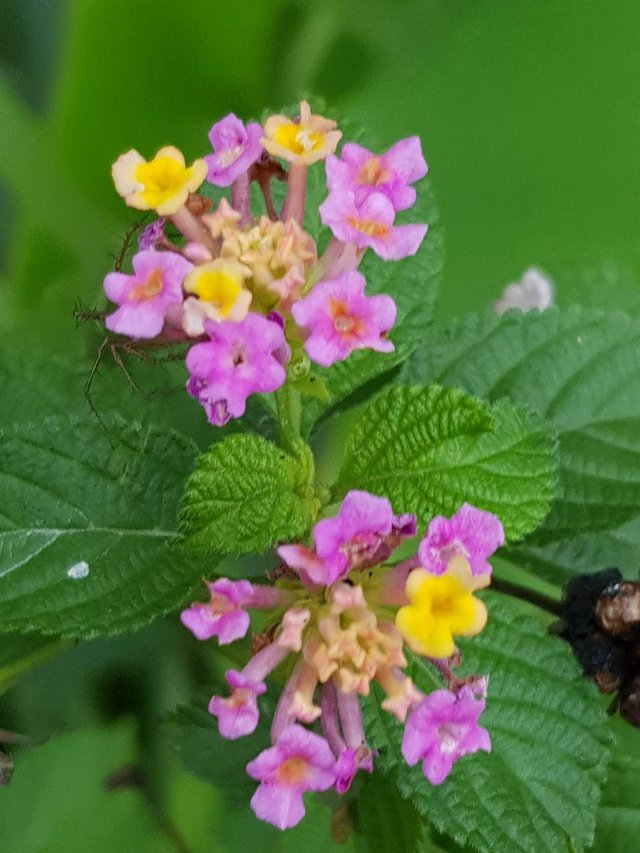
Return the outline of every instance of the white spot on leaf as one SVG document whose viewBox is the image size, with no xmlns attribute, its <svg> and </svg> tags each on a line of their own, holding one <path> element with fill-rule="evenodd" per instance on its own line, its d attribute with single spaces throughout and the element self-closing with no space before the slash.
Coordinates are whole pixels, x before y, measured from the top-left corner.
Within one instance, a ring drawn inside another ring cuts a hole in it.
<svg viewBox="0 0 640 853">
<path fill-rule="evenodd" d="M 89 564 L 85 561 L 81 561 L 68 568 L 67 572 L 67 576 L 71 579 L 77 580 L 86 578 L 89 574 Z"/>
</svg>

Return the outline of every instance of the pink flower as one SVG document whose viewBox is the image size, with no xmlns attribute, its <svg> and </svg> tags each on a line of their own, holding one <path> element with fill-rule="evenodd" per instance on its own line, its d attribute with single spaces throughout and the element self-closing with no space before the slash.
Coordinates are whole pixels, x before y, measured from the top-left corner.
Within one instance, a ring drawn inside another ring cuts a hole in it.
<svg viewBox="0 0 640 853">
<path fill-rule="evenodd" d="M 386 295 L 364 296 L 365 280 L 361 273 L 352 270 L 343 272 L 333 279 L 324 281 L 316 285 L 307 297 L 293 304 L 291 311 L 296 323 L 311 332 L 305 344 L 305 350 L 311 359 L 326 368 L 338 360 L 344 360 L 355 349 L 371 349 L 382 352 L 392 352 L 395 345 L 384 337 L 396 320 L 396 307 L 392 298 Z"/>
<path fill-rule="evenodd" d="M 176 253 L 145 250 L 137 253 L 132 259 L 133 275 L 116 272 L 109 273 L 104 279 L 104 290 L 109 299 L 120 306 L 116 311 L 106 317 L 105 325 L 111 331 L 134 338 L 154 338 L 162 331 L 167 310 L 173 305 L 183 301 L 182 281 L 192 268 L 192 264 Z"/>
<path fill-rule="evenodd" d="M 382 192 L 391 202 L 395 210 L 399 211 L 412 206 L 416 198 L 415 190 L 409 185 L 422 178 L 427 172 L 427 165 L 422 154 L 420 140 L 416 135 L 396 142 L 385 154 L 376 155 L 359 145 L 352 143 L 347 143 L 343 146 L 340 158 L 331 155 L 326 162 L 327 181 L 329 190 L 349 190 L 354 193 L 356 204 L 362 204 L 366 198 L 374 192 Z"/>
<path fill-rule="evenodd" d="M 326 791 L 335 784 L 334 757 L 326 740 L 296 724 L 286 727 L 275 744 L 261 753 L 247 765 L 248 775 L 261 783 L 251 799 L 251 807 L 258 818 L 268 822 L 282 830 L 289 828 L 300 822 L 305 813 L 302 794 L 307 791 Z"/>
<path fill-rule="evenodd" d="M 252 733 L 258 725 L 259 713 L 257 703 L 257 696 L 266 692 L 266 686 L 264 682 L 246 677 L 243 673 L 233 670 L 228 670 L 225 675 L 227 683 L 232 689 L 231 697 L 225 698 L 213 696 L 208 707 L 209 713 L 217 717 L 220 735 L 228 739 L 233 740 Z"/>
<path fill-rule="evenodd" d="M 363 491 L 352 490 L 344 497 L 337 516 L 321 520 L 315 525 L 313 533 L 316 554 L 327 566 L 327 583 L 332 583 L 345 575 L 351 568 L 367 564 L 370 556 L 376 552 L 382 539 L 391 533 L 394 517 L 390 502 L 385 498 L 378 497 Z"/>
<path fill-rule="evenodd" d="M 204 408 L 210 423 L 221 427 L 232 417 L 237 418 L 244 414 L 247 398 L 254 393 L 266 393 L 274 391 L 284 383 L 286 376 L 284 368 L 275 354 L 285 343 L 284 333 L 278 324 L 256 313 L 250 313 L 240 322 L 205 322 L 205 331 L 210 338 L 210 342 L 196 344 L 187 352 L 186 365 L 191 376 L 187 384 L 187 390 Z"/>
<path fill-rule="evenodd" d="M 465 503 L 450 519 L 442 516 L 435 516 L 429 524 L 427 533 L 420 544 L 418 553 L 421 566 L 433 574 L 441 574 L 446 571 L 449 561 L 454 557 L 460 556 L 467 560 L 470 566 L 472 575 L 490 575 L 492 570 L 487 560 L 504 542 L 504 531 L 501 523 L 495 515 Z"/>
<path fill-rule="evenodd" d="M 403 756 L 409 765 L 415 765 L 421 758 L 424 775 L 434 785 L 440 784 L 448 776 L 454 763 L 463 756 L 481 750 L 489 752 L 491 748 L 489 733 L 476 722 L 486 706 L 484 700 L 475 699 L 472 689 L 463 687 L 456 693 L 442 689 L 429 694 L 410 714 L 406 724 L 401 747 Z"/>
<path fill-rule="evenodd" d="M 345 747 L 338 756 L 335 766 L 336 782 L 335 787 L 338 794 L 342 795 L 348 790 L 358 770 L 362 769 L 369 773 L 373 772 L 373 752 L 366 747 L 352 748 L 354 747 Z"/>
<path fill-rule="evenodd" d="M 249 627 L 249 616 L 243 608 L 252 604 L 254 588 L 251 583 L 245 580 L 233 581 L 226 578 L 221 578 L 207 585 L 210 593 L 210 601 L 206 603 L 195 603 L 181 613 L 181 621 L 200 641 L 216 636 L 221 645 L 230 643 L 245 636 Z"/>
<path fill-rule="evenodd" d="M 140 251 L 155 248 L 155 243 L 165 237 L 164 229 L 165 225 L 165 219 L 162 216 L 146 226 L 140 234 L 138 238 L 138 247 Z"/>
<path fill-rule="evenodd" d="M 415 517 L 407 514 L 394 516 L 391 505 L 387 499 L 378 497 L 363 491 L 352 490 L 345 496 L 336 517 L 320 520 L 313 529 L 314 550 L 301 545 L 282 545 L 277 550 L 279 556 L 291 567 L 298 571 L 303 582 L 309 586 L 327 586 L 346 576 L 351 569 L 369 567 L 385 560 L 400 543 L 402 539 L 415 535 Z"/>
<path fill-rule="evenodd" d="M 232 113 L 223 118 L 213 125 L 209 133 L 209 139 L 214 150 L 213 154 L 207 155 L 204 159 L 208 167 L 207 180 L 214 185 L 221 187 L 228 186 L 251 167 L 261 157 L 262 149 L 260 142 L 262 134 L 262 128 L 260 124 L 253 122 L 246 126 Z"/>
<path fill-rule="evenodd" d="M 322 222 L 329 227 L 335 237 L 345 243 L 352 243 L 361 249 L 369 247 L 384 260 L 395 260 L 414 255 L 422 242 L 427 231 L 428 225 L 412 224 L 394 226 L 395 210 L 391 201 L 381 192 L 373 192 L 358 206 L 353 191 L 336 188 L 319 208 Z"/>
</svg>

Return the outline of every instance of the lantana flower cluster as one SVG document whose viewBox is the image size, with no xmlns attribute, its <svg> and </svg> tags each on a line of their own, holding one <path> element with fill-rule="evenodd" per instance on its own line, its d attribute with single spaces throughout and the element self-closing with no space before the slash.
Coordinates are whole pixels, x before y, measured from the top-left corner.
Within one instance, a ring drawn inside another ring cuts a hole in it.
<svg viewBox="0 0 640 853">
<path fill-rule="evenodd" d="M 461 659 L 454 640 L 478 634 L 488 620 L 484 603 L 473 594 L 490 583 L 492 569 L 487 559 L 505 541 L 502 525 L 493 514 L 465 504 L 450 518 L 433 517 L 415 555 L 393 565 L 391 558 L 402 541 L 416 535 L 415 515 L 395 515 L 389 500 L 361 491 L 348 492 L 334 517 L 321 519 L 313 528 L 311 546 L 290 543 L 276 549 L 281 561 L 269 575 L 270 585 L 220 578 L 208 584 L 209 600 L 182 611 L 182 621 L 200 641 L 215 637 L 221 645 L 243 638 L 250 629 L 250 609 L 267 610 L 266 629 L 253 637 L 253 655 L 242 669 L 225 672 L 229 695 L 212 697 L 209 707 L 223 737 L 233 740 L 254 732 L 259 722 L 258 698 L 267 691 L 266 678 L 272 673 L 288 676 L 272 717 L 271 744 L 247 765 L 247 774 L 259 784 L 250 803 L 257 817 L 286 830 L 304 817 L 303 793 L 307 791 L 347 791 L 358 770 L 372 772 L 376 757 L 365 738 L 359 697 L 382 695 L 381 707 L 404 724 L 401 752 L 409 766 L 421 762 L 426 780 L 437 786 L 448 776 L 454 763 L 466 755 L 491 748 L 489 733 L 477 722 L 485 707 L 488 681 L 487 676 L 456 677 L 451 668 Z M 407 649 L 428 660 L 447 685 L 425 694 L 407 673 Z"/>
<path fill-rule="evenodd" d="M 273 392 L 285 383 L 292 352 L 325 368 L 363 347 L 387 353 L 394 348 L 387 336 L 396 319 L 396 305 L 389 295 L 365 295 L 366 282 L 358 267 L 367 248 L 388 261 L 414 255 L 426 234 L 426 224 L 396 224 L 396 215 L 413 204 L 417 195 L 412 185 L 428 171 L 417 136 L 399 141 L 381 156 L 351 142 L 344 145 L 339 157 L 335 153 L 342 136 L 334 121 L 311 113 L 308 103 L 302 101 L 298 118 L 272 115 L 263 124 L 245 124 L 232 113 L 214 124 L 209 134 L 212 152 L 188 166 L 181 152 L 172 146 L 162 147 L 149 162 L 134 149 L 120 156 L 111 169 L 116 189 L 130 207 L 158 214 L 141 233 L 131 273 L 111 272 L 104 280 L 105 294 L 119 307 L 105 318 L 108 330 L 135 339 L 155 339 L 193 343 L 187 352 L 188 392 L 201 403 L 210 422 L 218 426 L 243 415 L 250 394 Z M 333 236 L 320 257 L 314 239 L 304 230 L 305 196 L 308 169 L 325 160 L 328 194 L 318 211 L 321 220 Z M 210 199 L 197 193 L 204 182 L 230 191 L 212 210 Z M 286 181 L 286 193 L 281 209 L 276 211 L 271 190 L 272 180 Z M 251 209 L 251 185 L 255 182 L 262 192 L 261 211 Z M 169 223 L 180 236 L 172 240 L 166 231 Z"/>
</svg>

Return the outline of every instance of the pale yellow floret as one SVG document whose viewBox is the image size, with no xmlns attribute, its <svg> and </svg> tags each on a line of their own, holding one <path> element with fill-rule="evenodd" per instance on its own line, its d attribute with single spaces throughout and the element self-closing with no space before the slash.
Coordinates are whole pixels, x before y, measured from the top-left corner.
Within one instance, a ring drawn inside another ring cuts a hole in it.
<svg viewBox="0 0 640 853">
<path fill-rule="evenodd" d="M 195 160 L 191 167 L 186 166 L 182 152 L 171 146 L 166 146 L 158 151 L 152 160 L 147 161 L 136 151 L 132 149 L 119 157 L 112 167 L 112 175 L 117 192 L 125 199 L 127 205 L 142 210 L 155 210 L 158 215 L 165 216 L 173 215 L 184 206 L 190 193 L 198 189 L 206 177 L 207 167 L 204 160 Z"/>
<path fill-rule="evenodd" d="M 247 315 L 252 298 L 252 294 L 243 284 L 250 275 L 250 271 L 243 265 L 234 261 L 220 258 L 196 267 L 186 277 L 183 285 L 186 292 L 198 298 L 188 298 L 184 304 L 183 327 L 190 336 L 201 335 L 204 331 L 204 320 L 240 322 Z"/>
<path fill-rule="evenodd" d="M 472 594 L 477 585 L 470 571 L 467 561 L 462 558 L 451 565 L 443 575 L 433 575 L 422 569 L 413 570 L 408 577 L 405 590 L 410 603 L 397 611 L 396 625 L 413 651 L 432 658 L 446 658 L 454 653 L 454 636 L 473 636 L 483 629 L 487 620 L 487 612 L 484 604 Z"/>
<path fill-rule="evenodd" d="M 334 153 L 343 133 L 336 130 L 336 123 L 321 116 L 312 115 L 308 102 L 302 101 L 300 107 L 300 116 L 298 121 L 292 121 L 288 116 L 276 115 L 268 118 L 264 126 L 264 136 L 261 140 L 262 146 L 271 154 L 286 160 L 291 163 L 309 165 L 323 159 Z"/>
</svg>

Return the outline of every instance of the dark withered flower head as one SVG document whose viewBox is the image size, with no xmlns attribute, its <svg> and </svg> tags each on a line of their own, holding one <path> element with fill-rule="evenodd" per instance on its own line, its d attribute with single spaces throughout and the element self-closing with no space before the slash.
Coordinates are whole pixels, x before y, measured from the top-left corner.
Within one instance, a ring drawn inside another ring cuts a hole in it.
<svg viewBox="0 0 640 853">
<path fill-rule="evenodd" d="M 608 568 L 594 574 L 581 574 L 574 577 L 569 581 L 565 588 L 563 605 L 566 628 L 564 634 L 570 643 L 575 639 L 589 636 L 596 627 L 595 616 L 595 610 L 599 597 L 603 592 L 619 583 L 622 579 L 622 575 L 617 568 Z"/>
<path fill-rule="evenodd" d="M 640 582 L 622 581 L 604 589 L 597 601 L 595 611 L 595 619 L 605 632 L 625 639 L 632 640 L 640 635 Z"/>
<path fill-rule="evenodd" d="M 622 580 L 622 575 L 617 568 L 609 568 L 593 574 L 580 574 L 571 579 L 565 589 L 563 604 L 564 627 L 562 635 L 570 644 L 578 661 L 586 675 L 593 678 L 601 692 L 610 693 L 617 690 L 630 671 L 632 654 L 628 645 L 604 630 L 595 618 L 596 608 L 603 592 L 612 593 Z"/>
</svg>

